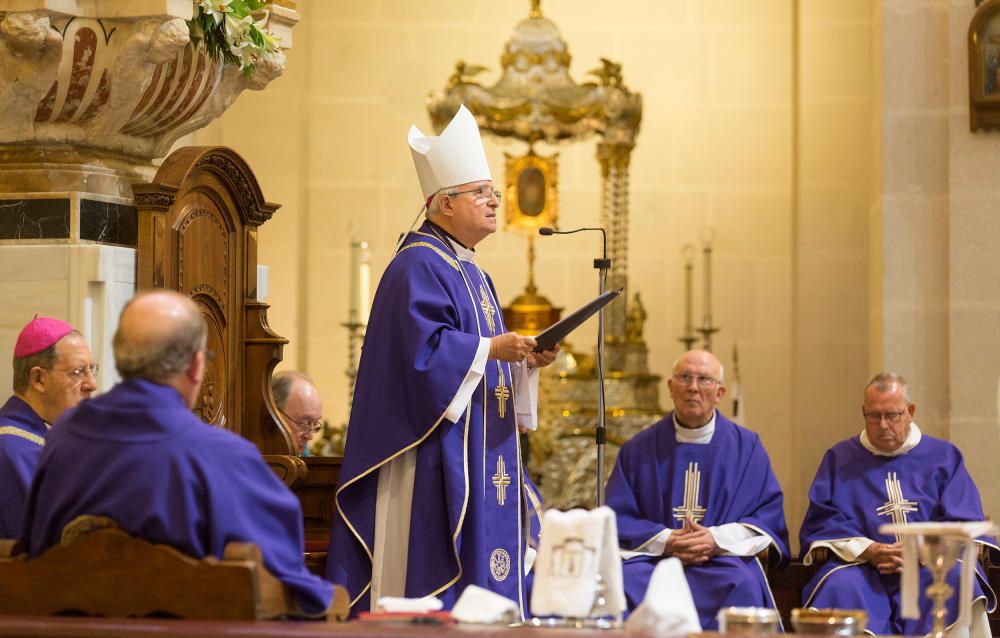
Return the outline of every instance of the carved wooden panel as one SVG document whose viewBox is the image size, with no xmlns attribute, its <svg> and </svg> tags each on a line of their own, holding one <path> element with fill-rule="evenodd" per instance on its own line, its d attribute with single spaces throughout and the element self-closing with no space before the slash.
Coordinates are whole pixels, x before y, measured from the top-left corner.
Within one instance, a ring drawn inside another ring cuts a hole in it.
<svg viewBox="0 0 1000 638">
<path fill-rule="evenodd" d="M 289 427 L 279 415 L 270 392 L 271 373 L 281 358 L 285 339 L 273 333 L 267 323 L 267 304 L 256 302 L 257 228 L 271 217 L 278 206 L 265 202 L 253 172 L 233 150 L 221 147 L 186 147 L 174 152 L 164 162 L 152 183 L 133 186 L 140 219 L 137 259 L 137 288 L 160 287 L 180 291 L 193 299 L 205 317 L 208 328 L 209 362 L 196 411 L 205 421 L 233 431 L 255 442 L 263 454 L 293 454 L 294 446 Z"/>
</svg>

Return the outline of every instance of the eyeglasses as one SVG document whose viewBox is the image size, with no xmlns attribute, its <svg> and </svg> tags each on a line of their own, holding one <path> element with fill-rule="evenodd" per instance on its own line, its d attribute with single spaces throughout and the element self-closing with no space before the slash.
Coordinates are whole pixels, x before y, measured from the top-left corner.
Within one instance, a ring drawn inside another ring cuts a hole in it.
<svg viewBox="0 0 1000 638">
<path fill-rule="evenodd" d="M 90 364 L 84 365 L 71 369 L 56 368 L 54 369 L 65 373 L 74 380 L 79 382 L 84 380 L 88 375 L 95 379 L 97 378 L 99 370 L 99 364 L 94 363 Z"/>
<path fill-rule="evenodd" d="M 686 373 L 682 374 L 675 374 L 672 378 L 679 384 L 687 386 L 696 383 L 701 388 L 708 388 L 715 384 L 719 383 L 719 380 L 709 376 L 701 375 L 694 375 Z"/>
<path fill-rule="evenodd" d="M 879 425 L 883 419 L 890 425 L 895 425 L 899 423 L 906 410 L 903 410 L 880 413 L 876 412 L 862 412 L 867 423 L 874 425 Z"/>
<path fill-rule="evenodd" d="M 285 412 L 281 410 L 279 412 L 300 431 L 315 434 L 321 431 L 323 428 L 322 418 L 310 421 L 302 421 L 294 419 Z"/>
<path fill-rule="evenodd" d="M 478 188 L 464 191 L 452 191 L 446 194 L 452 196 L 470 193 L 475 195 L 476 199 L 484 199 L 488 200 L 492 197 L 496 197 L 498 203 L 502 202 L 502 194 L 500 191 L 489 185 L 483 185 Z"/>
</svg>

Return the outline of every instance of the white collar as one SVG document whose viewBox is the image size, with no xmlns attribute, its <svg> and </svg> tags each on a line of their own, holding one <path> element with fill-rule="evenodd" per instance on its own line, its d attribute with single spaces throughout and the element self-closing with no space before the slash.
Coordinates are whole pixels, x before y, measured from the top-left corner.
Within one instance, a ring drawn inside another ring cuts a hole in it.
<svg viewBox="0 0 1000 638">
<path fill-rule="evenodd" d="M 475 251 L 465 247 L 454 239 L 447 235 L 443 235 L 454 251 L 458 259 L 463 262 L 474 263 Z"/>
<path fill-rule="evenodd" d="M 716 421 L 716 413 L 713 409 L 713 415 L 708 423 L 698 428 L 688 428 L 680 424 L 675 413 L 673 418 L 675 430 L 676 441 L 680 443 L 705 444 L 710 443 L 714 433 Z"/>
<path fill-rule="evenodd" d="M 920 430 L 915 422 L 911 422 L 909 433 L 901 446 L 897 449 L 891 452 L 885 452 L 875 447 L 870 441 L 865 430 L 861 431 L 859 441 L 863 447 L 874 455 L 878 456 L 893 457 L 902 455 L 910 451 L 920 442 L 922 435 Z"/>
</svg>

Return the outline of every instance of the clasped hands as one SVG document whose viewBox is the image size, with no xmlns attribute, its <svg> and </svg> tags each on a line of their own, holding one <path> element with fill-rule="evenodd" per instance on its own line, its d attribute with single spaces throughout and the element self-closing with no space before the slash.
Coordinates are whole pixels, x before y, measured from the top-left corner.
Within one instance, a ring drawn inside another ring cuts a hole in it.
<svg viewBox="0 0 1000 638">
<path fill-rule="evenodd" d="M 560 349 L 558 344 L 551 349 L 538 352 L 532 352 L 537 345 L 537 341 L 532 337 L 521 335 L 515 332 L 507 332 L 490 339 L 489 359 L 516 362 L 525 361 L 532 368 L 548 366 L 553 362 Z"/>
<path fill-rule="evenodd" d="M 672 530 L 668 537 L 662 555 L 676 557 L 685 565 L 695 565 L 704 563 L 713 557 L 724 553 L 723 549 L 718 546 L 708 527 L 704 527 L 690 518 L 686 518 L 682 528 Z"/>
<path fill-rule="evenodd" d="M 895 574 L 901 572 L 903 563 L 902 552 L 902 548 L 900 543 L 887 544 L 884 543 L 874 542 L 859 556 L 859 559 L 867 562 L 877 569 L 880 574 Z"/>
</svg>

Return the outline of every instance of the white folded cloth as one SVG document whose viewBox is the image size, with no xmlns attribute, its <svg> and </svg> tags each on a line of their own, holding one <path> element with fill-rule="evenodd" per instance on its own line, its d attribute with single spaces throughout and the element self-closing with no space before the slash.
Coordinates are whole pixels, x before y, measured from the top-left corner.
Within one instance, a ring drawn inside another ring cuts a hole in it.
<svg viewBox="0 0 1000 638">
<path fill-rule="evenodd" d="M 659 562 L 653 572 L 643 601 L 630 615 L 625 624 L 626 629 L 647 632 L 652 635 L 663 636 L 677 636 L 701 632 L 702 628 L 700 624 L 695 604 L 683 571 L 683 566 L 679 559 L 672 557 Z"/>
<path fill-rule="evenodd" d="M 443 605 L 442 601 L 435 597 L 410 598 L 383 596 L 378 599 L 375 612 L 400 613 L 424 613 L 442 610 Z"/>
<path fill-rule="evenodd" d="M 531 601 L 531 613 L 537 616 L 559 616 L 577 618 L 600 616 L 619 616 L 626 609 L 621 562 L 618 555 L 618 539 L 614 512 L 606 506 L 591 511 L 578 509 L 567 512 L 549 510 L 544 513 L 540 537 L 541 541 L 535 565 L 535 578 Z M 598 575 L 600 574 L 603 590 L 598 600 Z"/>
<path fill-rule="evenodd" d="M 520 617 L 518 606 L 515 602 L 503 596 L 476 585 L 468 585 L 458 599 L 451 612 L 452 618 L 459 622 L 469 623 L 490 624 L 498 623 L 509 624 L 519 621 Z"/>
</svg>

